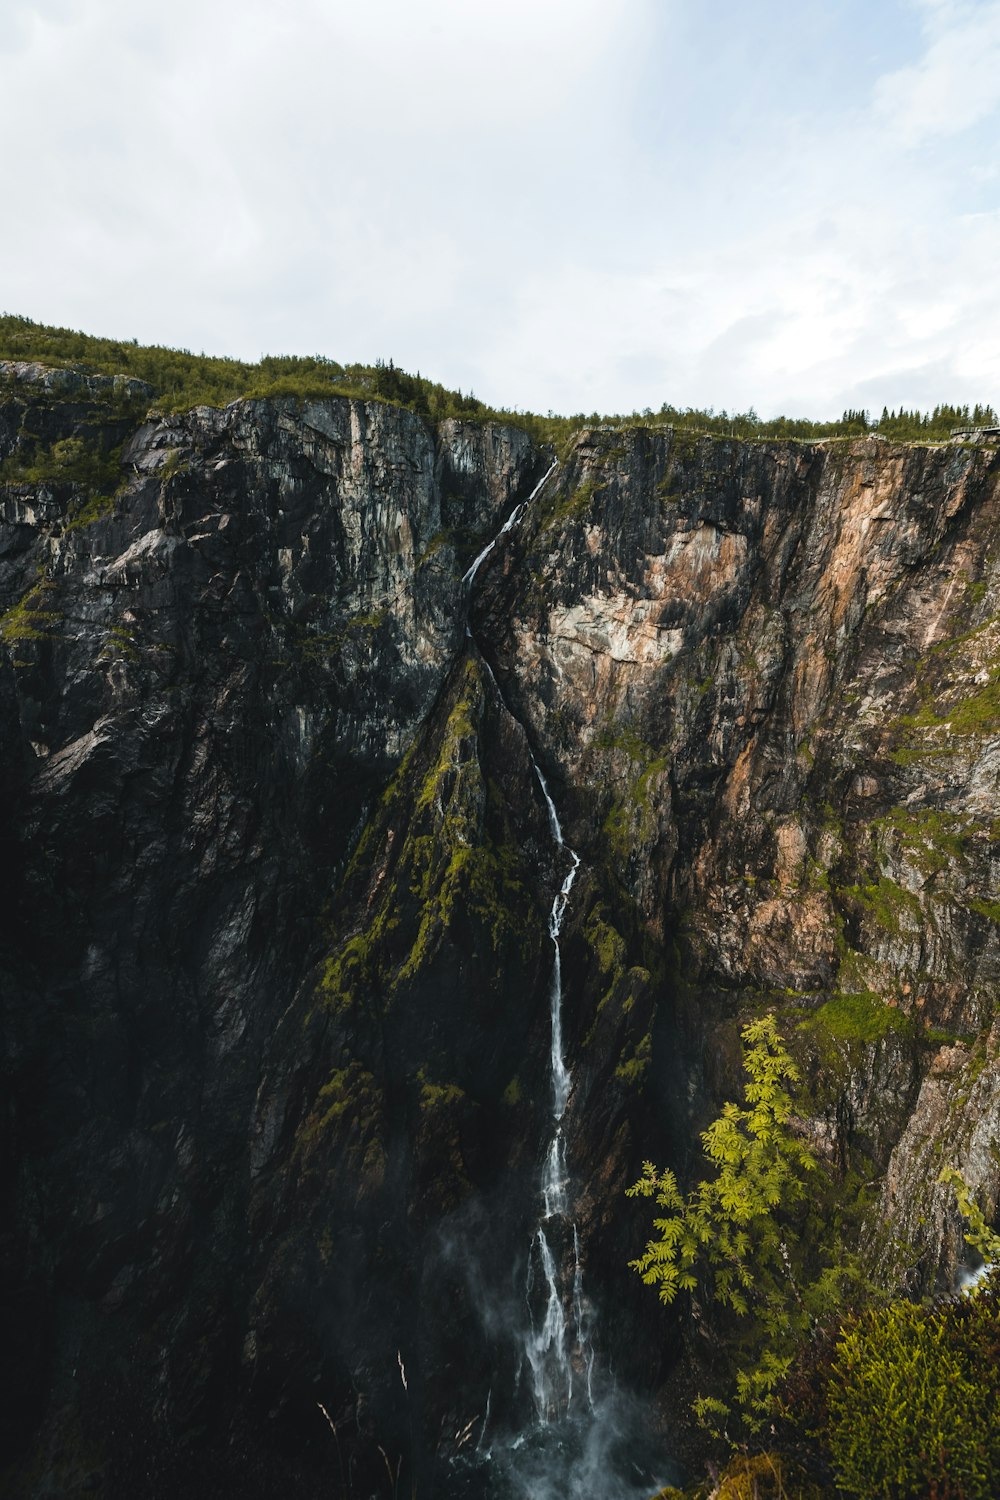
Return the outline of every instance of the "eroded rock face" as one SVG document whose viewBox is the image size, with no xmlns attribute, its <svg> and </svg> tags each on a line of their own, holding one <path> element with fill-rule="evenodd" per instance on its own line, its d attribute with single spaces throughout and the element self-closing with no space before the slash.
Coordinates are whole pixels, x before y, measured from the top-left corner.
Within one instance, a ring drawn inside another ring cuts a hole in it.
<svg viewBox="0 0 1000 1500">
<path fill-rule="evenodd" d="M 890 1234 L 906 1248 L 886 1262 L 919 1286 L 948 1283 L 958 1227 L 943 1220 L 943 1193 L 931 1226 L 912 1233 L 932 1194 L 914 1154 L 922 1079 L 943 1040 L 975 1037 L 995 1016 L 1000 943 L 998 852 L 997 460 L 994 451 L 903 449 L 872 440 L 850 445 L 744 444 L 648 431 L 584 433 L 537 516 L 490 576 L 478 610 L 501 677 L 570 810 L 570 835 L 641 920 L 648 940 L 676 945 L 646 1048 L 633 1054 L 661 1091 L 680 1088 L 674 1128 L 688 1137 L 700 1110 L 737 1085 L 732 1017 L 771 1003 L 785 1016 L 813 1083 L 812 1136 L 832 1159 L 877 1175 L 891 1161 L 906 1191 L 882 1197 Z M 995 1105 L 982 1127 L 972 1106 L 960 1109 L 933 1148 L 961 1156 L 992 1208 L 1000 1182 L 971 1134 L 1000 1135 Z M 676 1069 L 677 1028 L 689 1039 L 684 1068 Z M 602 1091 L 601 1060 L 593 1058 L 594 1091 Z M 579 1095 L 581 1116 L 597 1105 Z"/>
<path fill-rule="evenodd" d="M 378 1489 L 388 1466 L 432 1493 L 437 1464 L 470 1439 L 492 1386 L 495 1414 L 512 1405 L 525 1256 L 549 1107 L 548 910 L 561 876 L 530 761 L 536 754 L 582 862 L 562 937 L 567 1051 L 575 1082 L 566 1117 L 587 1283 L 602 1313 L 597 1342 L 624 1377 L 655 1386 L 671 1351 L 648 1334 L 649 1296 L 624 1269 L 646 1226 L 620 1195 L 645 1155 L 688 1168 L 700 1126 L 739 1085 L 739 1018 L 775 1005 L 804 1067 L 804 1127 L 842 1180 L 881 1194 L 875 1255 L 887 1277 L 920 1289 L 949 1282 L 960 1243 L 953 1206 L 933 1179 L 952 1160 L 990 1210 L 996 1206 L 999 672 L 996 452 L 857 445 L 741 444 L 647 430 L 586 432 L 478 579 L 470 636 L 461 570 L 551 463 L 518 431 L 446 422 L 435 432 L 404 410 L 355 402 L 245 402 L 177 417 L 146 416 L 142 393 L 20 365 L 0 388 L 0 504 L 2 948 L 6 1086 L 4 1281 L 12 1318 L 7 1439 L 18 1493 L 316 1495 Z"/>
<path fill-rule="evenodd" d="M 522 436 L 449 425 L 436 435 L 406 411 L 339 400 L 308 405 L 253 403 L 140 422 L 43 382 L 28 401 L 21 381 L 4 410 L 26 457 L 103 426 L 121 448 L 117 495 L 103 502 L 69 478 L 14 483 L 2 489 L 2 694 L 6 1068 L 13 1110 L 6 1152 L 5 1273 L 19 1320 L 37 1356 L 25 1376 L 22 1354 L 8 1341 L 11 1441 L 49 1404 L 51 1484 L 67 1486 L 111 1460 L 119 1488 L 138 1482 L 145 1456 L 212 1422 L 226 1402 L 255 1425 L 251 1386 L 280 1421 L 290 1365 L 264 1391 L 256 1314 L 289 1214 L 264 1192 L 280 1095 L 302 1057 L 320 1089 L 339 1064 L 298 1027 L 330 936 L 325 911 L 376 802 L 421 733 L 434 734 L 435 706 L 467 649 L 457 538 L 495 530 L 508 497 L 528 490 L 540 460 Z M 294 1315 L 314 1328 L 351 1294 L 340 1244 L 335 1298 L 314 1287 Z M 397 1177 L 376 1230 L 404 1223 L 420 1194 Z M 352 1237 L 368 1187 L 354 1182 L 326 1205 Z M 287 1325 L 288 1358 L 296 1369 L 344 1350 L 339 1332 L 305 1351 Z M 290 1130 L 281 1178 L 309 1176 L 293 1149 L 314 1101 L 309 1094 Z M 394 1077 L 416 1075 L 436 1055 L 430 1046 L 396 1060 Z M 274 1318 L 291 1318 L 299 1268 L 285 1277 Z M 404 1289 L 388 1276 L 365 1295 L 397 1305 Z M 326 1399 L 354 1396 L 350 1355 Z M 327 1479 L 332 1438 L 319 1419 L 313 1438 Z M 473 453 L 481 484 L 459 492 Z M 371 1094 L 371 1122 L 393 1106 Z M 73 1435 L 83 1419 L 91 1438 L 80 1448 Z M 171 1467 L 155 1480 L 170 1491 Z"/>
<path fill-rule="evenodd" d="M 887 1246 L 905 1287 L 920 1290 L 922 1260 L 945 1270 L 969 1259 L 955 1215 L 952 1191 L 937 1180 L 944 1163 L 957 1167 L 967 1182 L 976 1184 L 985 1200 L 994 1207 L 1000 1194 L 1000 1165 L 997 1146 L 1000 1121 L 1000 1023 L 995 1021 L 990 1031 L 980 1035 L 970 1044 L 962 1042 L 942 1046 L 933 1056 L 905 1130 L 891 1154 L 879 1205 L 881 1222 L 890 1226 L 897 1243 Z"/>
</svg>

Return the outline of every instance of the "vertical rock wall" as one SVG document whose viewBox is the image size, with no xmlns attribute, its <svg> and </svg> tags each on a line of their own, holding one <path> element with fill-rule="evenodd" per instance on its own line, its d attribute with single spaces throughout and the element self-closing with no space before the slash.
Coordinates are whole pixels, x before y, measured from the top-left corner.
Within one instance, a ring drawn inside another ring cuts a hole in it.
<svg viewBox="0 0 1000 1500">
<path fill-rule="evenodd" d="M 875 1201 L 884 1274 L 917 1289 L 946 1282 L 959 1247 L 958 1223 L 933 1169 L 952 1160 L 993 1210 L 997 1196 L 999 595 L 995 451 L 863 444 L 743 444 L 646 429 L 582 433 L 550 485 L 479 576 L 470 638 L 461 569 L 550 463 L 517 431 L 447 422 L 435 433 L 408 412 L 362 402 L 246 402 L 171 418 L 146 417 L 142 390 L 11 366 L 0 398 L 0 810 L 5 1094 L 2 1261 L 9 1319 L 5 1448 L 13 1493 L 226 1494 L 373 1492 L 394 1469 L 426 1490 L 495 1392 L 515 1385 L 510 1341 L 548 1100 L 547 917 L 556 872 L 527 746 L 542 763 L 581 867 L 563 937 L 566 1036 L 575 1085 L 566 1117 L 587 1272 L 603 1352 L 628 1379 L 655 1386 L 671 1361 L 669 1330 L 650 1337 L 646 1295 L 623 1268 L 643 1236 L 642 1216 L 620 1196 L 644 1155 L 688 1167 L 699 1127 L 739 1082 L 739 1018 L 774 1005 L 804 1065 L 806 1124 L 849 1198 Z"/>
<path fill-rule="evenodd" d="M 625 1041 L 617 1069 L 671 1097 L 674 1160 L 689 1149 L 693 1126 L 738 1086 L 737 1017 L 775 1005 L 806 1069 L 811 1134 L 837 1169 L 880 1191 L 878 1260 L 883 1273 L 917 1289 L 950 1284 L 959 1225 L 930 1165 L 950 1160 L 967 1172 L 992 1210 L 998 1198 L 995 1011 L 1000 960 L 998 869 L 998 509 L 996 452 L 966 448 L 908 449 L 883 443 L 745 444 L 663 431 L 582 433 L 533 529 L 522 531 L 479 606 L 499 671 L 570 812 L 572 838 L 668 965 L 657 991 L 656 1019 L 643 1037 L 623 1014 Z M 607 1052 L 593 1050 L 594 1097 L 577 1099 L 581 1119 L 599 1114 L 606 1095 Z M 609 1171 L 610 1141 L 580 1146 L 589 1172 Z M 590 969 L 601 964 L 602 945 L 583 923 Z M 632 1011 L 634 991 L 622 982 L 617 1009 Z"/>
</svg>

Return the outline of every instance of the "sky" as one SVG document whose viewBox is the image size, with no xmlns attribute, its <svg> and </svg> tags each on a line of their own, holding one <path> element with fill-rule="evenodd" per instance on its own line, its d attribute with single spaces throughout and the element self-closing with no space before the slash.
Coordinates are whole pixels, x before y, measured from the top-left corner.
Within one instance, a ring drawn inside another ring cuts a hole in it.
<svg viewBox="0 0 1000 1500">
<path fill-rule="evenodd" d="M 387 359 L 503 407 L 566 413 L 658 409 L 662 403 L 827 419 L 847 408 L 1000 401 L 1000 0 L 503 0 L 177 0 L 151 7 L 128 0 L 1 0 L 0 83 L 6 142 L 0 157 L 0 309 L 89 332 L 254 359 L 265 353 L 324 354 L 340 361 Z"/>
</svg>

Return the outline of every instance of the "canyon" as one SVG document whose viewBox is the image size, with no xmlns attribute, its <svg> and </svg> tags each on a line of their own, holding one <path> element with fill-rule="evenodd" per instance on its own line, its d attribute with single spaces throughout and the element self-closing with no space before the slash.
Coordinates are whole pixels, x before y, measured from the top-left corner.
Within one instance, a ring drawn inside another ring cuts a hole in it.
<svg viewBox="0 0 1000 1500">
<path fill-rule="evenodd" d="M 596 1371 L 589 1404 L 642 1397 L 651 1450 L 635 1483 L 664 1483 L 687 1442 L 677 1373 L 697 1332 L 681 1311 L 665 1311 L 627 1268 L 648 1235 L 648 1215 L 623 1193 L 649 1157 L 684 1175 L 698 1169 L 698 1132 L 741 1087 L 740 1024 L 772 1008 L 802 1068 L 801 1125 L 841 1198 L 849 1240 L 885 1284 L 913 1294 L 951 1290 L 963 1258 L 962 1224 L 938 1171 L 957 1166 L 989 1215 L 1000 1197 L 1000 466 L 995 445 L 740 441 L 647 423 L 583 428 L 556 453 L 511 426 L 424 418 L 380 401 L 274 398 L 164 415 L 138 382 L 0 361 L 0 671 L 3 1068 L 4 1485 L 11 1495 L 330 1496 L 480 1494 L 483 1457 L 542 1421 L 526 1349 L 542 1315 L 527 1292 L 542 1220 L 565 1327 L 555 1332 L 565 1408 Z M 114 482 L 22 472 L 69 441 L 101 454 Z M 553 1042 L 553 945 L 562 1035 Z"/>
</svg>

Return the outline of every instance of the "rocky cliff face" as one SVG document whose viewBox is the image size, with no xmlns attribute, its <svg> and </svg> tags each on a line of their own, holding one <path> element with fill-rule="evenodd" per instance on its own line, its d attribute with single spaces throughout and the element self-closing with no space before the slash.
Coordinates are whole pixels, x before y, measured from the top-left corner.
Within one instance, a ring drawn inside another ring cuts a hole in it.
<svg viewBox="0 0 1000 1500">
<path fill-rule="evenodd" d="M 633 1382 L 655 1385 L 669 1364 L 669 1338 L 640 1337 L 650 1306 L 623 1268 L 644 1230 L 620 1194 L 644 1154 L 686 1165 L 698 1127 L 737 1083 L 739 1017 L 775 1004 L 806 1068 L 808 1128 L 852 1197 L 879 1204 L 856 1229 L 887 1275 L 916 1288 L 946 1284 L 959 1247 L 958 1225 L 935 1169 L 951 1160 L 994 1211 L 1000 1185 L 998 1064 L 1000 640 L 997 465 L 994 450 L 744 444 L 643 430 L 585 432 L 477 580 L 469 631 L 462 568 L 550 464 L 519 432 L 447 422 L 436 433 L 411 414 L 381 404 L 248 402 L 173 418 L 147 417 L 141 389 L 10 365 L 0 399 L 0 710 L 5 1112 L 3 1278 L 9 1308 L 7 1438 L 12 1493 L 252 1494 L 376 1492 L 400 1461 L 426 1493 L 488 1396 L 516 1420 L 514 1342 L 548 1100 L 548 910 L 559 876 L 529 754 L 538 756 L 582 866 L 564 931 L 565 1024 L 575 1086 L 566 1115 L 584 1258 L 604 1353 Z"/>
<path fill-rule="evenodd" d="M 532 533 L 523 531 L 490 582 L 482 621 L 526 724 L 559 775 L 574 834 L 594 862 L 612 872 L 649 933 L 675 943 L 667 988 L 687 1047 L 687 1093 L 717 1095 L 732 1054 L 732 1015 L 776 1004 L 798 1036 L 813 1081 L 814 1137 L 831 1158 L 884 1180 L 882 1208 L 913 1285 L 948 1278 L 958 1244 L 941 1195 L 918 1187 L 911 1171 L 916 1152 L 960 1162 L 996 1206 L 998 1113 L 995 1021 L 1000 932 L 997 902 L 997 470 L 994 452 L 900 449 L 881 443 L 805 447 L 683 441 L 666 434 L 583 433 Z M 664 1054 L 677 1042 L 664 1028 Z"/>
<path fill-rule="evenodd" d="M 796 1036 L 811 1081 L 812 1135 L 826 1155 L 881 1187 L 878 1219 L 893 1249 L 892 1272 L 916 1288 L 947 1284 L 959 1242 L 928 1163 L 955 1160 L 996 1207 L 998 1130 L 996 1000 L 1000 937 L 997 885 L 997 465 L 994 451 L 900 448 L 875 441 L 814 447 L 679 439 L 667 433 L 583 433 L 533 529 L 520 533 L 482 601 L 482 627 L 524 722 L 558 776 L 574 836 L 656 941 L 674 945 L 654 1029 L 638 1046 L 654 1073 L 686 1037 L 685 1081 L 694 1112 L 676 1114 L 675 1130 L 698 1116 L 697 1093 L 716 1098 L 733 1065 L 733 1016 L 775 1004 Z M 667 993 L 674 1024 L 661 1018 Z"/>
</svg>

